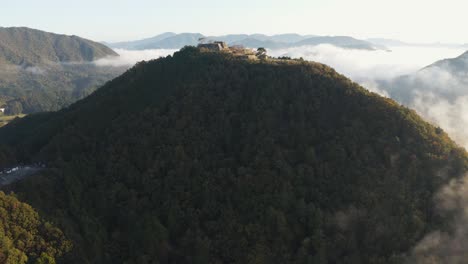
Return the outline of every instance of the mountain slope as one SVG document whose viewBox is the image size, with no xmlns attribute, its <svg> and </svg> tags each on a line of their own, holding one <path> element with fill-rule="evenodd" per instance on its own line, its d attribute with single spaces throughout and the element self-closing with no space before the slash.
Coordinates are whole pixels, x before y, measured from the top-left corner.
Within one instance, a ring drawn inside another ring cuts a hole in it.
<svg viewBox="0 0 468 264">
<path fill-rule="evenodd" d="M 110 45 L 114 48 L 121 49 L 136 50 L 140 49 L 144 49 L 144 47 L 151 44 L 173 36 L 177 35 L 176 33 L 168 32 L 149 38 L 148 38 L 136 41 L 131 41 L 112 43 L 107 43 Z"/>
<path fill-rule="evenodd" d="M 426 100 L 432 100 L 433 97 L 452 102 L 458 98 L 468 95 L 468 91 L 466 88 L 468 85 L 468 51 L 455 58 L 444 59 L 427 66 L 412 74 L 398 77 L 389 81 L 381 81 L 382 87 L 394 98 L 405 104 L 410 105 L 417 99 Z"/>
<path fill-rule="evenodd" d="M 280 34 L 271 36 L 270 39 L 274 41 L 280 42 L 291 43 L 298 42 L 305 39 L 313 37 L 316 37 L 312 35 L 305 35 L 305 36 L 293 33 L 287 33 L 285 34 Z"/>
<path fill-rule="evenodd" d="M 443 218 L 435 212 L 433 195 L 441 185 L 463 174 L 468 166 L 466 153 L 452 142 L 444 132 L 421 120 L 414 112 L 364 89 L 324 65 L 296 60 L 249 61 L 232 57 L 228 54 L 200 53 L 196 48 L 186 48 L 170 57 L 141 63 L 86 98 L 59 112 L 31 115 L 0 129 L 0 142 L 15 152 L 14 158 L 23 163 L 44 162 L 49 169 L 12 187 L 21 199 L 30 203 L 55 221 L 74 242 L 74 250 L 66 263 L 395 263 L 402 263 L 405 254 L 427 233 L 442 226 Z"/>
<path fill-rule="evenodd" d="M 203 37 L 203 35 L 198 33 L 184 33 L 180 34 L 177 34 L 177 35 L 164 38 L 154 43 L 147 43 L 143 45 L 139 46 L 139 49 L 179 49 L 183 47 L 188 45 L 192 46 L 196 46 L 198 44 L 199 40 L 199 39 Z"/>
<path fill-rule="evenodd" d="M 468 71 L 468 51 L 455 58 L 450 59 L 446 59 L 438 61 L 433 64 L 425 68 L 436 67 L 442 68 L 444 69 L 455 74 L 461 73 L 465 73 L 465 75 Z"/>
<path fill-rule="evenodd" d="M 8 114 L 28 113 L 57 110 L 89 94 L 105 82 L 121 74 L 126 69 L 111 67 L 97 67 L 91 61 L 110 56 L 119 56 L 113 50 L 101 44 L 75 36 L 60 35 L 27 28 L 0 28 L 0 107 L 5 108 Z"/>
<path fill-rule="evenodd" d="M 23 65 L 32 66 L 45 63 L 56 62 L 78 62 L 91 61 L 108 56 L 119 56 L 113 50 L 101 44 L 75 36 L 60 35 L 27 28 L 0 28 L 0 61 L 7 62 L 16 65 Z"/>
<path fill-rule="evenodd" d="M 343 36 L 318 36 L 302 40 L 294 44 L 296 46 L 301 46 L 327 44 L 333 45 L 339 47 L 351 49 L 361 49 L 372 50 L 376 49 L 373 44 L 363 40 L 359 40 L 351 37 Z"/>
</svg>

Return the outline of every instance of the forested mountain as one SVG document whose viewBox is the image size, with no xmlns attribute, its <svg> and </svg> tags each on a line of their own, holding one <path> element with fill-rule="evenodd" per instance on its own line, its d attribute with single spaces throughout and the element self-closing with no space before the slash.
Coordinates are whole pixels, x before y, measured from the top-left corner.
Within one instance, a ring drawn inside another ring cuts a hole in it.
<svg viewBox="0 0 468 264">
<path fill-rule="evenodd" d="M 121 48 L 134 50 L 155 49 L 179 49 L 184 46 L 189 45 L 197 45 L 199 38 L 205 38 L 206 40 L 221 41 L 227 42 L 230 45 L 242 45 L 249 48 L 256 48 L 261 47 L 273 49 L 306 46 L 311 46 L 323 44 L 328 44 L 343 48 L 373 50 L 383 47 L 380 45 L 378 46 L 366 41 L 344 36 L 319 36 L 307 35 L 303 36 L 298 34 L 282 34 L 269 36 L 261 34 L 235 34 L 219 36 L 205 36 L 199 33 L 185 33 L 181 34 L 165 33 L 152 38 L 128 42 L 112 43 L 108 44 L 114 48 Z"/>
<path fill-rule="evenodd" d="M 455 58 L 441 60 L 427 67 L 438 67 L 446 70 L 456 74 L 459 73 L 465 73 L 465 75 L 468 71 L 468 51 Z"/>
<path fill-rule="evenodd" d="M 41 111 L 57 110 L 87 95 L 105 82 L 117 76 L 123 72 L 124 68 L 102 67 L 96 67 L 91 61 L 110 56 L 119 56 L 113 50 L 101 44 L 75 36 L 60 35 L 27 28 L 0 28 L 0 106 L 6 107 L 7 114 L 29 113 Z"/>
<path fill-rule="evenodd" d="M 434 194 L 443 184 L 466 173 L 468 162 L 466 152 L 454 144 L 442 130 L 423 121 L 415 112 L 368 91 L 324 65 L 297 60 L 247 60 L 221 53 L 204 53 L 195 48 L 185 48 L 172 56 L 138 64 L 121 76 L 109 82 L 90 96 L 58 112 L 29 115 L 0 129 L 1 156 L 5 164 L 42 162 L 48 166 L 38 174 L 7 189 L 15 191 L 20 200 L 29 203 L 46 218 L 56 224 L 73 243 L 73 251 L 56 260 L 60 263 L 404 263 L 405 257 L 424 235 L 435 229 L 445 230 L 444 218 L 435 211 Z"/>
<path fill-rule="evenodd" d="M 53 62 L 88 62 L 108 56 L 119 56 L 113 50 L 101 44 L 75 36 L 61 35 L 28 28 L 4 28 L 0 27 L 0 62 L 7 62 L 15 65 L 36 66 Z"/>
</svg>

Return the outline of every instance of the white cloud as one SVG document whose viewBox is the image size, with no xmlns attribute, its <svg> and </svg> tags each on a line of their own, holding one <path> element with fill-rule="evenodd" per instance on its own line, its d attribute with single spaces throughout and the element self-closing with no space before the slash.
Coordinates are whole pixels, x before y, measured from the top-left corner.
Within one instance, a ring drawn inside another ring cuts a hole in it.
<svg viewBox="0 0 468 264">
<path fill-rule="evenodd" d="M 426 235 L 411 251 L 406 263 L 415 263 L 419 264 L 434 263 L 442 263 L 461 264 L 466 263 L 468 256 L 466 249 L 468 245 L 468 175 L 460 179 L 453 179 L 438 192 L 435 197 L 437 214 L 448 215 L 452 216 L 450 225 L 450 232 L 437 230 Z"/>
<path fill-rule="evenodd" d="M 450 101 L 431 92 L 417 91 L 411 107 L 415 109 L 420 114 L 434 124 L 439 126 L 445 130 L 458 144 L 468 149 L 468 123 L 468 95 L 458 96 L 454 101 Z"/>
<path fill-rule="evenodd" d="M 167 56 L 172 54 L 178 50 L 166 49 L 142 50 L 135 50 L 114 49 L 121 56 L 115 57 L 108 57 L 97 60 L 94 63 L 98 66 L 111 66 L 115 67 L 126 66 L 132 66 L 140 61 L 147 60 L 157 59 L 158 58 Z"/>
<path fill-rule="evenodd" d="M 273 56 L 287 56 L 295 58 L 303 57 L 304 59 L 323 63 L 329 65 L 338 71 L 354 79 L 389 79 L 397 76 L 414 72 L 440 59 L 455 57 L 463 53 L 463 49 L 436 47 L 419 47 L 415 46 L 395 47 L 390 48 L 391 51 L 379 50 L 374 51 L 351 49 L 345 49 L 330 45 L 320 45 L 316 46 L 307 46 L 283 49 L 269 50 L 269 54 Z"/>
</svg>

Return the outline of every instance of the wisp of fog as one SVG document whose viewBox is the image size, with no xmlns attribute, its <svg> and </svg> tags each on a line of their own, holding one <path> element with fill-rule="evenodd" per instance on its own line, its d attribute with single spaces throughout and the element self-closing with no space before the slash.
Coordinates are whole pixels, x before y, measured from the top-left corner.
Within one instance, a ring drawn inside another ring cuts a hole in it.
<svg viewBox="0 0 468 264">
<path fill-rule="evenodd" d="M 178 50 L 170 49 L 162 49 L 140 50 L 136 50 L 114 49 L 121 56 L 108 57 L 97 60 L 94 63 L 98 66 L 108 66 L 117 67 L 126 66 L 130 67 L 140 61 L 145 61 L 167 56 L 172 54 Z"/>
</svg>

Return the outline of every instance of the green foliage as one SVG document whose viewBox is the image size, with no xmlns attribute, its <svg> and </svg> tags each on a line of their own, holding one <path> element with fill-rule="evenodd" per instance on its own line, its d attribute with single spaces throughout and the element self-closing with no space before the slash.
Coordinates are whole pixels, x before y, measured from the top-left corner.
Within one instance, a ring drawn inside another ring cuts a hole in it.
<svg viewBox="0 0 468 264">
<path fill-rule="evenodd" d="M 55 257 L 59 257 L 71 250 L 71 242 L 65 239 L 62 231 L 41 219 L 38 214 L 28 205 L 20 202 L 13 196 L 0 192 L 0 263 L 27 263 L 28 259 L 36 263 L 55 263 Z"/>
<path fill-rule="evenodd" d="M 324 65 L 296 60 L 253 61 L 237 59 L 228 54 L 200 53 L 197 49 L 188 47 L 173 56 L 139 64 L 86 98 L 59 112 L 27 116 L 0 129 L 0 142 L 14 150 L 16 158 L 25 162 L 45 161 L 50 169 L 14 186 L 20 197 L 47 214 L 74 242 L 74 249 L 67 263 L 400 263 L 403 255 L 427 233 L 441 226 L 443 219 L 436 214 L 432 197 L 437 189 L 452 178 L 462 175 L 467 169 L 467 154 L 449 139 L 446 134 L 420 119 L 414 112 L 390 100 L 369 92 Z"/>
<path fill-rule="evenodd" d="M 52 258 L 54 257 L 48 255 L 48 254 L 43 252 L 40 256 L 36 261 L 35 263 L 38 264 L 56 264 L 55 258 Z"/>
<path fill-rule="evenodd" d="M 267 58 L 267 50 L 265 48 L 261 47 L 257 49 L 257 51 L 256 55 L 258 58 L 263 60 Z"/>
</svg>

